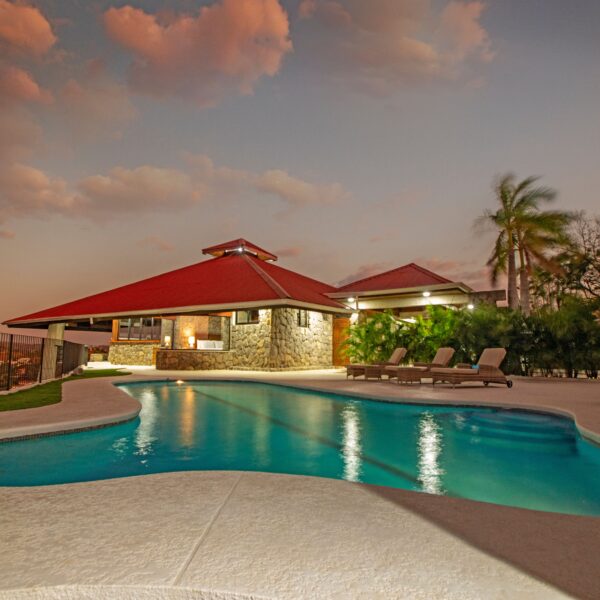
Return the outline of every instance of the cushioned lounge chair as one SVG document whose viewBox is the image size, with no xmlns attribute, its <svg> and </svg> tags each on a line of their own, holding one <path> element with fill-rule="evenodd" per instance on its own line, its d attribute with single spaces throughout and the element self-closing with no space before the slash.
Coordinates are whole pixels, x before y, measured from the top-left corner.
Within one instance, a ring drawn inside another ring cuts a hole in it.
<svg viewBox="0 0 600 600">
<path fill-rule="evenodd" d="M 442 347 L 437 350 L 436 354 L 431 363 L 419 362 L 415 362 L 413 366 L 389 366 L 385 367 L 385 372 L 388 376 L 388 380 L 396 379 L 398 384 L 410 382 L 421 382 L 421 378 L 430 376 L 430 370 L 433 368 L 442 368 L 448 365 L 455 352 L 454 348 L 446 347 Z"/>
<path fill-rule="evenodd" d="M 510 388 L 512 387 L 512 381 L 507 379 L 504 373 L 500 370 L 500 366 L 506 355 L 506 350 L 503 348 L 486 348 L 481 355 L 477 365 L 473 368 L 470 364 L 462 363 L 458 364 L 456 368 L 451 369 L 445 368 L 431 368 L 431 376 L 434 382 L 444 382 L 451 383 L 453 386 L 465 382 L 476 382 L 481 381 L 486 387 L 490 383 L 494 383 L 503 384 Z"/>
<path fill-rule="evenodd" d="M 398 347 L 394 351 L 390 357 L 389 360 L 381 363 L 367 364 L 352 364 L 346 366 L 346 374 L 347 378 L 351 375 L 354 379 L 358 376 L 364 376 L 366 380 L 370 377 L 375 377 L 380 378 L 383 370 L 385 366 L 390 366 L 399 365 L 406 355 L 407 351 L 406 348 Z"/>
</svg>

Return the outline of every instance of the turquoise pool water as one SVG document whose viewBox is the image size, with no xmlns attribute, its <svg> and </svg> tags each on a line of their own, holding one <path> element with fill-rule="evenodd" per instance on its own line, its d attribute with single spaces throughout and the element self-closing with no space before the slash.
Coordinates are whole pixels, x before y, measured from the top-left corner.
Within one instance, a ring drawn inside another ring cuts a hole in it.
<svg viewBox="0 0 600 600">
<path fill-rule="evenodd" d="M 93 480 L 170 471 L 218 469 L 279 472 L 335 478 L 564 513 L 600 515 L 600 447 L 583 440 L 570 420 L 534 413 L 496 409 L 383 403 L 265 384 L 226 382 L 145 382 L 119 386 L 143 404 L 139 419 L 120 425 L 78 433 L 0 444 L 0 485 L 28 486 Z"/>
</svg>

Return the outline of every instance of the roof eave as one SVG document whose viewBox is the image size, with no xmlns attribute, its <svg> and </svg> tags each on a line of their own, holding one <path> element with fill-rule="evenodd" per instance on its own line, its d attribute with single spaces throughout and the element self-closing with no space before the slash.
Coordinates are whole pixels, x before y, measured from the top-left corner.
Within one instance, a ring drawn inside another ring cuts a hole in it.
<svg viewBox="0 0 600 600">
<path fill-rule="evenodd" d="M 458 289 L 468 294 L 475 291 L 467 285 L 461 282 L 446 283 L 398 288 L 376 290 L 362 291 L 358 289 L 354 290 L 348 289 L 343 291 L 326 293 L 327 296 L 334 299 L 342 298 L 346 298 L 354 296 L 382 296 L 405 295 L 413 294 L 425 291 L 435 292 L 436 291 L 442 291 L 450 289 Z"/>
<path fill-rule="evenodd" d="M 69 321 L 82 321 L 92 319 L 103 320 L 139 316 L 171 316 L 181 314 L 230 311 L 259 308 L 295 307 L 329 313 L 349 314 L 353 311 L 341 305 L 338 307 L 301 301 L 290 298 L 285 299 L 253 301 L 249 302 L 227 303 L 179 307 L 163 308 L 88 314 L 70 315 L 64 315 L 53 317 L 41 317 L 33 319 L 16 319 L 3 322 L 7 327 L 21 327 L 31 324 L 53 323 Z"/>
</svg>

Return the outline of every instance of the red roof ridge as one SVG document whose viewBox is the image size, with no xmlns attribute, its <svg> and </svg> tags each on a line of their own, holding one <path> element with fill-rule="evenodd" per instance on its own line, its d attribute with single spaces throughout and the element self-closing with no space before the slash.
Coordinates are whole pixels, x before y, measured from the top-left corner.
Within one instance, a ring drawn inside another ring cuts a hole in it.
<svg viewBox="0 0 600 600">
<path fill-rule="evenodd" d="M 256 263 L 251 257 L 245 254 L 240 255 L 257 273 L 277 295 L 281 298 L 291 298 L 291 295 L 277 282 L 268 274 L 262 269 L 260 265 Z"/>
<path fill-rule="evenodd" d="M 349 286 L 354 286 L 380 277 L 409 267 L 415 268 L 420 271 L 440 281 L 440 283 L 452 283 L 452 281 L 422 267 L 413 262 L 401 266 L 357 280 L 353 281 L 338 288 L 338 290 L 354 289 Z"/>
<path fill-rule="evenodd" d="M 453 281 L 432 271 L 417 264 L 412 262 L 404 266 L 411 266 L 437 279 L 442 280 L 441 283 L 454 283 Z"/>
</svg>

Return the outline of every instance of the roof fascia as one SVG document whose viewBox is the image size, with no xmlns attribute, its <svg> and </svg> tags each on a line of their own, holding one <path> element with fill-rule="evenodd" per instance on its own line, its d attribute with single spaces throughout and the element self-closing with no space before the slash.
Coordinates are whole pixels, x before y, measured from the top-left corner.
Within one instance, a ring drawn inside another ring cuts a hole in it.
<svg viewBox="0 0 600 600">
<path fill-rule="evenodd" d="M 166 308 L 159 308 L 119 312 L 72 315 L 61 316 L 49 318 L 43 318 L 2 322 L 9 327 L 25 326 L 26 324 L 45 323 L 50 323 L 94 319 L 114 319 L 138 316 L 168 316 L 195 313 L 233 311 L 253 308 L 294 307 L 329 313 L 350 314 L 352 311 L 341 306 L 337 307 L 304 302 L 288 298 L 274 300 L 237 303 L 206 305 Z"/>
<path fill-rule="evenodd" d="M 366 291 L 356 290 L 346 290 L 342 292 L 333 292 L 325 293 L 325 295 L 333 299 L 344 298 L 355 296 L 378 296 L 405 295 L 417 293 L 425 291 L 442 291 L 452 289 L 458 289 L 466 293 L 472 293 L 474 290 L 462 282 L 453 282 L 448 283 L 409 287 Z"/>
</svg>

